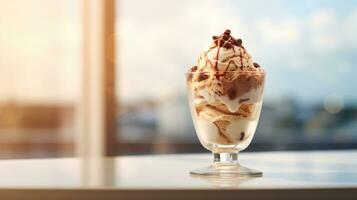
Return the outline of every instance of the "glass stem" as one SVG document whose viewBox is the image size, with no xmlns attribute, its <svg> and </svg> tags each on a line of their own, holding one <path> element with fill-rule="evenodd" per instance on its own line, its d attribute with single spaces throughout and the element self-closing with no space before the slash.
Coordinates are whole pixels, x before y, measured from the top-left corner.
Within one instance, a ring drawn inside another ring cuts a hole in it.
<svg viewBox="0 0 357 200">
<path fill-rule="evenodd" d="M 213 153 L 214 161 L 213 165 L 214 164 L 216 166 L 239 165 L 238 158 L 238 152 L 233 152 L 235 153 Z"/>
</svg>

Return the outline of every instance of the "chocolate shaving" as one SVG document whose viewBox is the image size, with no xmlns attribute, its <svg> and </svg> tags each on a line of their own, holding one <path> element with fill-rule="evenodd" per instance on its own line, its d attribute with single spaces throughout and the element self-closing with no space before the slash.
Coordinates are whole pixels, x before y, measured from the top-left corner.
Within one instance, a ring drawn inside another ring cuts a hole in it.
<svg viewBox="0 0 357 200">
<path fill-rule="evenodd" d="M 245 134 L 244 130 L 243 132 L 241 132 L 240 136 L 240 140 L 241 142 L 244 138 Z"/>
<path fill-rule="evenodd" d="M 240 39 L 236 39 L 230 35 L 231 33 L 232 32 L 228 29 L 224 31 L 224 33 L 219 36 L 212 36 L 213 41 L 216 46 L 223 47 L 227 49 L 229 49 L 233 48 L 233 45 L 238 46 L 240 47 L 242 44 L 242 40 Z"/>
<path fill-rule="evenodd" d="M 258 63 L 254 62 L 253 64 L 255 68 L 260 68 L 260 65 Z"/>
<path fill-rule="evenodd" d="M 242 40 L 241 39 L 237 39 L 235 43 L 237 46 L 241 46 L 242 44 Z"/>
<path fill-rule="evenodd" d="M 239 103 L 241 103 L 251 100 L 248 98 L 243 98 L 245 99 L 241 99 L 240 98 Z"/>
<path fill-rule="evenodd" d="M 198 67 L 197 66 L 193 66 L 191 69 L 191 72 L 193 72 L 197 71 Z"/>
<path fill-rule="evenodd" d="M 224 32 L 225 35 L 230 35 L 231 33 L 232 32 L 228 29 L 227 28 Z"/>
</svg>

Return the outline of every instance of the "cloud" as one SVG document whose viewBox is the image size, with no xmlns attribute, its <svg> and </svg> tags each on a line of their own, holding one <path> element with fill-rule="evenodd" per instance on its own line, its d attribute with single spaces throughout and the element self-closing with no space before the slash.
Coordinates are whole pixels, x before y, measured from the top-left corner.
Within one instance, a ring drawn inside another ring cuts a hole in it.
<svg viewBox="0 0 357 200">
<path fill-rule="evenodd" d="M 334 49 L 339 48 L 341 44 L 339 40 L 339 31 L 341 31 L 339 24 L 339 20 L 336 15 L 334 11 L 329 9 L 320 9 L 313 13 L 311 17 L 310 18 L 309 29 L 311 32 L 311 39 L 310 41 L 315 49 L 318 50 L 324 50 L 324 52 L 329 49 L 333 50 Z"/>
<path fill-rule="evenodd" d="M 292 18 L 288 19 L 287 19 L 280 21 L 277 22 L 276 19 L 272 20 L 264 19 L 256 23 L 257 29 L 260 33 L 264 41 L 268 43 L 282 43 L 286 44 L 293 43 L 298 41 L 301 33 L 300 32 L 301 29 L 297 20 Z"/>
<path fill-rule="evenodd" d="M 330 8 L 324 8 L 316 11 L 310 16 L 309 21 L 310 21 L 308 29 L 311 43 L 313 48 L 317 51 L 321 51 L 325 53 L 334 52 L 340 49 L 355 48 L 357 47 L 357 42 L 356 38 L 357 32 L 357 9 L 349 13 L 345 13 L 344 15 L 338 15 L 335 11 Z"/>
</svg>

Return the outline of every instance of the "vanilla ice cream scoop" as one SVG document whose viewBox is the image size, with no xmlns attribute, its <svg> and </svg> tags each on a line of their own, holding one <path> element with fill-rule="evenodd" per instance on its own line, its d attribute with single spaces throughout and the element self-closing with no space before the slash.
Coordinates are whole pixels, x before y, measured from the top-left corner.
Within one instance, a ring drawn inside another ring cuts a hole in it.
<svg viewBox="0 0 357 200">
<path fill-rule="evenodd" d="M 190 81 L 196 92 L 195 102 L 200 104 L 205 103 L 209 103 L 220 102 L 227 106 L 230 111 L 233 112 L 237 111 L 242 102 L 249 103 L 254 103 L 260 100 L 264 78 L 261 72 L 265 71 L 258 64 L 253 62 L 251 57 L 242 44 L 242 40 L 232 37 L 230 30 L 227 30 L 219 36 L 212 36 L 212 43 L 209 49 L 201 53 L 196 65 L 190 69 L 192 76 Z"/>
<path fill-rule="evenodd" d="M 261 70 L 259 64 L 253 63 L 252 58 L 246 50 L 242 44 L 242 39 L 237 39 L 231 36 L 231 30 L 226 30 L 221 36 L 212 36 L 212 43 L 208 50 L 203 51 L 197 61 L 197 65 L 190 69 L 192 71 L 209 72 L 214 71 L 218 72 L 233 71 L 257 71 Z"/>
</svg>

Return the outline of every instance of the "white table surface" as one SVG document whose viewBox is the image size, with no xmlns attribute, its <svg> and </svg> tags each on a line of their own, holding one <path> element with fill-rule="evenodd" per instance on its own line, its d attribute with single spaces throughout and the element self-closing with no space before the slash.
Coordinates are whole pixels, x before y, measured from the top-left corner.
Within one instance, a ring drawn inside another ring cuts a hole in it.
<svg viewBox="0 0 357 200">
<path fill-rule="evenodd" d="M 195 177 L 189 176 L 189 170 L 207 166 L 212 162 L 212 156 L 208 154 L 133 156 L 85 159 L 81 158 L 25 159 L 21 160 L 0 160 L 0 199 L 24 199 L 29 195 L 38 199 L 116 199 L 121 198 L 154 199 L 181 199 L 185 197 L 196 198 L 203 197 L 207 199 L 242 196 L 251 199 L 273 199 L 318 197 L 331 198 L 335 197 L 357 199 L 357 150 L 350 151 L 269 152 L 259 153 L 240 153 L 239 158 L 241 164 L 264 172 L 263 177 L 250 179 Z"/>
</svg>

